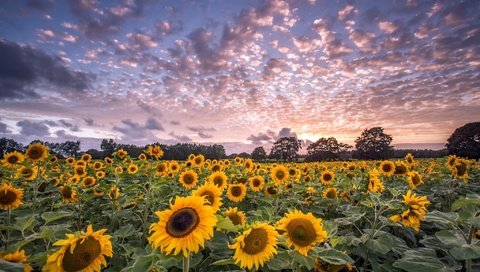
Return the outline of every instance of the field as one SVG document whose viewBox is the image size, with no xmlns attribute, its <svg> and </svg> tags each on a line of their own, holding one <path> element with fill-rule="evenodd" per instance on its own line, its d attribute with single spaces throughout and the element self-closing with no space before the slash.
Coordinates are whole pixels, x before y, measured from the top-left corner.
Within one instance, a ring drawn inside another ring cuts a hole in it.
<svg viewBox="0 0 480 272">
<path fill-rule="evenodd" d="M 191 155 L 187 161 L 162 161 L 163 150 L 152 145 L 138 158 L 131 158 L 121 149 L 111 158 L 93 161 L 87 153 L 78 158 L 56 159 L 41 143 L 30 146 L 24 153 L 14 152 L 5 154 L 1 167 L 0 207 L 1 255 L 0 270 L 13 271 L 139 271 L 238 271 L 246 270 L 281 271 L 480 271 L 480 187 L 480 163 L 452 156 L 441 159 L 418 160 L 409 155 L 401 160 L 298 163 L 257 163 L 249 159 L 207 160 L 201 155 Z"/>
</svg>

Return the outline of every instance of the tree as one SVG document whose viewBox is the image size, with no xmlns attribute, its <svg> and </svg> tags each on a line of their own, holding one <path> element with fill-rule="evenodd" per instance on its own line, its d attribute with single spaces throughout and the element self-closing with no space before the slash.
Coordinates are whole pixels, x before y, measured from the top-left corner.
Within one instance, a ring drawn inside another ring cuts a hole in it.
<svg viewBox="0 0 480 272">
<path fill-rule="evenodd" d="M 267 155 L 265 150 L 261 145 L 260 147 L 256 147 L 252 152 L 251 154 L 251 158 L 256 161 L 262 161 L 266 159 L 267 159 Z"/>
<path fill-rule="evenodd" d="M 103 139 L 100 146 L 101 150 L 103 151 L 105 156 L 107 156 L 111 157 L 113 153 L 114 153 L 118 146 L 113 140 L 114 139 Z"/>
<path fill-rule="evenodd" d="M 393 154 L 393 146 L 390 145 L 393 139 L 391 135 L 385 134 L 382 127 L 376 127 L 364 130 L 359 138 L 355 140 L 356 153 L 356 157 L 363 159 L 385 159 L 391 157 Z"/>
<path fill-rule="evenodd" d="M 0 157 L 2 157 L 4 153 L 8 152 L 17 151 L 21 151 L 25 148 L 24 147 L 21 143 L 16 142 L 15 140 L 3 137 L 4 138 L 0 138 Z"/>
<path fill-rule="evenodd" d="M 480 122 L 471 122 L 473 123 L 468 123 L 461 127 L 457 128 L 449 138 L 448 138 L 446 146 L 448 150 L 449 154 L 453 154 L 455 155 L 472 159 L 480 159 Z"/>
<path fill-rule="evenodd" d="M 61 155 L 65 157 L 70 157 L 68 156 L 75 157 L 79 154 L 81 142 L 79 141 L 66 141 L 62 143 L 61 142 L 60 147 Z"/>
<path fill-rule="evenodd" d="M 269 157 L 273 159 L 290 161 L 295 159 L 298 155 L 297 153 L 301 147 L 301 141 L 299 140 L 295 137 L 282 137 L 275 142 L 272 147 Z"/>
<path fill-rule="evenodd" d="M 307 147 L 307 154 L 306 161 L 315 161 L 330 160 L 334 160 L 339 159 L 341 155 L 347 152 L 352 146 L 343 143 L 339 143 L 335 137 L 325 138 L 323 137 L 318 140 Z"/>
</svg>

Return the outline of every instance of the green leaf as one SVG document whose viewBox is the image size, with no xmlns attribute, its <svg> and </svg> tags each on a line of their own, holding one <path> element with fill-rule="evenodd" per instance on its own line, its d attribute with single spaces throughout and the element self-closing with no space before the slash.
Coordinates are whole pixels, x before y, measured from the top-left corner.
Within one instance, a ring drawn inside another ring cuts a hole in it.
<svg viewBox="0 0 480 272">
<path fill-rule="evenodd" d="M 442 230 L 435 233 L 435 237 L 439 240 L 444 244 L 448 246 L 453 246 L 460 247 L 466 242 L 463 237 L 459 234 L 451 230 Z"/>
<path fill-rule="evenodd" d="M 221 266 L 230 265 L 234 265 L 235 263 L 233 259 L 229 258 L 230 259 L 224 259 L 213 262 L 211 265 Z"/>
<path fill-rule="evenodd" d="M 476 245 L 473 245 L 465 244 L 460 247 L 456 247 L 452 248 L 449 250 L 452 255 L 456 260 L 460 260 L 475 259 L 480 257 L 480 247 Z"/>
<path fill-rule="evenodd" d="M 269 261 L 268 264 L 269 269 L 275 271 L 279 271 L 283 269 L 291 269 L 292 265 L 291 262 L 291 258 L 288 254 L 287 252 L 281 252 L 274 256 L 274 258 Z"/>
<path fill-rule="evenodd" d="M 451 207 L 452 212 L 453 211 L 456 211 L 461 208 L 467 206 L 480 206 L 480 198 L 462 198 L 455 200 Z"/>
<path fill-rule="evenodd" d="M 400 268 L 409 272 L 429 272 L 433 271 L 446 272 L 453 272 L 454 270 L 446 265 L 437 258 L 435 250 L 427 248 L 417 248 L 419 249 L 410 250 L 406 251 L 403 257 L 392 265 L 397 268 Z"/>
<path fill-rule="evenodd" d="M 353 263 L 354 261 L 351 257 L 344 253 L 338 250 L 331 248 L 329 249 L 323 250 L 312 254 L 324 261 L 328 263 L 335 264 L 335 265 L 348 264 Z"/>
<path fill-rule="evenodd" d="M 216 227 L 229 232 L 234 232 L 238 231 L 238 227 L 233 224 L 231 220 L 227 217 L 224 217 L 220 215 L 216 215 L 218 221 L 217 222 Z"/>
<path fill-rule="evenodd" d="M 441 212 L 436 210 L 434 211 L 429 213 L 425 215 L 425 221 L 430 222 L 435 222 L 444 224 L 448 225 L 452 224 L 456 224 L 456 222 L 459 216 L 457 213 L 453 212 Z"/>
<path fill-rule="evenodd" d="M 24 265 L 20 263 L 16 263 L 4 261 L 5 260 L 0 260 L 0 271 L 22 272 L 24 271 Z"/>
<path fill-rule="evenodd" d="M 71 212 L 63 211 L 57 211 L 53 212 L 46 212 L 42 213 L 41 217 L 44 221 L 45 219 L 45 224 L 58 220 L 65 217 L 71 216 Z"/>
<path fill-rule="evenodd" d="M 36 224 L 37 223 L 35 219 L 36 215 L 35 214 L 31 214 L 25 216 L 16 218 L 16 220 L 14 226 L 23 233 L 24 231 L 28 229 L 29 230 L 33 229 L 33 228 Z"/>
<path fill-rule="evenodd" d="M 367 248 L 379 253 L 384 254 L 388 253 L 393 247 L 393 238 L 388 234 L 382 234 L 377 238 L 368 240 L 366 243 Z"/>
<path fill-rule="evenodd" d="M 148 271 L 152 266 L 155 260 L 155 255 L 153 254 L 148 254 L 150 255 L 141 256 L 137 257 L 133 265 L 133 267 L 132 272 L 141 272 Z"/>
<path fill-rule="evenodd" d="M 123 226 L 116 231 L 113 236 L 120 238 L 125 238 L 131 236 L 135 231 L 134 225 L 128 224 L 124 226 Z"/>
<path fill-rule="evenodd" d="M 289 254 L 296 262 L 305 267 L 309 270 L 313 269 L 314 264 L 316 259 L 311 256 L 304 256 L 293 250 L 288 252 Z"/>
</svg>

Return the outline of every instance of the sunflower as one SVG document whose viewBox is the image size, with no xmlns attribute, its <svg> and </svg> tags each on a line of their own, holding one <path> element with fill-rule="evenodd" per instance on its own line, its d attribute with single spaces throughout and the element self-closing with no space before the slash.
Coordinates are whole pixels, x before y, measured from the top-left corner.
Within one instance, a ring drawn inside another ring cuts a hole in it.
<svg viewBox="0 0 480 272">
<path fill-rule="evenodd" d="M 37 167 L 22 166 L 16 170 L 16 179 L 23 178 L 28 181 L 30 181 L 34 180 L 37 176 L 38 172 Z"/>
<path fill-rule="evenodd" d="M 468 166 L 467 161 L 463 159 L 459 159 L 457 158 L 453 166 L 452 171 L 454 177 L 460 179 L 464 179 L 464 180 L 468 179 L 468 170 L 467 172 Z"/>
<path fill-rule="evenodd" d="M 11 209 L 16 208 L 23 204 L 22 202 L 23 194 L 23 189 L 17 189 L 10 184 L 4 182 L 0 188 L 0 208 L 7 210 Z"/>
<path fill-rule="evenodd" d="M 281 165 L 276 165 L 271 171 L 270 175 L 272 179 L 276 184 L 281 185 L 279 184 L 284 184 L 287 179 L 289 178 L 289 174 L 287 169 L 285 166 Z"/>
<path fill-rule="evenodd" d="M 122 174 L 124 172 L 122 167 L 121 166 L 117 166 L 116 168 L 115 166 L 114 173 L 117 174 Z"/>
<path fill-rule="evenodd" d="M 408 165 L 413 165 L 415 164 L 414 157 L 411 153 L 409 153 L 405 156 L 405 160 L 406 160 Z"/>
<path fill-rule="evenodd" d="M 173 173 L 177 173 L 180 169 L 180 166 L 178 162 L 176 161 L 170 161 L 169 166 L 169 171 Z"/>
<path fill-rule="evenodd" d="M 96 181 L 96 179 L 92 176 L 87 176 L 82 179 L 82 184 L 83 182 L 84 187 L 90 187 L 94 185 Z"/>
<path fill-rule="evenodd" d="M 192 159 L 193 164 L 192 166 L 198 167 L 202 167 L 205 161 L 205 157 L 204 156 L 200 154 L 200 155 L 195 156 L 193 160 Z"/>
<path fill-rule="evenodd" d="M 147 153 L 151 156 L 155 157 L 157 159 L 161 158 L 164 154 L 164 152 L 161 148 L 160 146 L 156 145 L 149 145 L 147 149 Z"/>
<path fill-rule="evenodd" d="M 412 190 L 416 189 L 419 185 L 423 183 L 423 180 L 421 175 L 416 171 L 412 171 L 408 173 L 408 176 L 407 180 L 409 185 Z"/>
<path fill-rule="evenodd" d="M 73 165 L 74 165 L 76 161 L 75 158 L 71 157 L 69 157 L 65 160 L 68 164 Z"/>
<path fill-rule="evenodd" d="M 125 159 L 128 154 L 128 152 L 123 149 L 118 149 L 114 154 L 121 160 Z"/>
<path fill-rule="evenodd" d="M 321 176 L 321 180 L 322 184 L 326 185 L 334 183 L 333 182 L 334 176 L 334 172 L 327 170 L 323 170 Z"/>
<path fill-rule="evenodd" d="M 105 176 L 105 172 L 103 171 L 97 171 L 95 174 L 98 179 L 103 179 Z"/>
<path fill-rule="evenodd" d="M 192 193 L 197 196 L 202 196 L 209 202 L 204 205 L 209 205 L 213 207 L 214 212 L 218 211 L 220 207 L 222 204 L 221 194 L 222 194 L 221 190 L 215 184 L 211 183 L 205 183 Z"/>
<path fill-rule="evenodd" d="M 85 166 L 77 166 L 74 168 L 74 172 L 75 176 L 80 177 L 85 177 L 87 175 L 87 171 Z"/>
<path fill-rule="evenodd" d="M 382 181 L 378 178 L 379 174 L 378 170 L 374 169 L 371 171 L 370 171 L 369 175 L 368 190 L 372 192 L 380 192 L 384 190 L 384 186 Z"/>
<path fill-rule="evenodd" d="M 119 198 L 121 193 L 119 188 L 115 185 L 112 185 L 111 187 L 108 195 L 110 199 L 115 200 Z"/>
<path fill-rule="evenodd" d="M 245 170 L 246 172 L 250 172 L 254 170 L 255 168 L 255 163 L 251 160 L 253 159 L 248 159 L 244 161 Z"/>
<path fill-rule="evenodd" d="M 93 168 L 96 170 L 101 170 L 99 169 L 103 168 L 104 165 L 103 164 L 101 161 L 97 161 L 93 163 Z"/>
<path fill-rule="evenodd" d="M 28 257 L 27 257 L 24 250 L 19 250 L 21 251 L 15 251 L 17 252 L 7 254 L 1 257 L 0 260 L 3 260 L 12 263 L 22 263 L 24 266 L 24 272 L 29 272 L 33 270 L 32 266 L 26 262 Z"/>
<path fill-rule="evenodd" d="M 160 162 L 162 163 L 158 163 L 155 168 L 155 175 L 160 176 L 162 176 L 166 174 L 168 169 L 168 166 L 166 162 Z"/>
<path fill-rule="evenodd" d="M 263 177 L 261 176 L 256 176 L 249 178 L 249 186 L 252 191 L 257 192 L 262 190 L 265 183 L 265 181 Z"/>
<path fill-rule="evenodd" d="M 324 198 L 335 199 L 339 196 L 338 195 L 337 191 L 335 187 L 329 187 L 331 188 L 326 188 L 323 192 L 323 194 L 322 194 Z"/>
<path fill-rule="evenodd" d="M 237 184 L 230 184 L 227 191 L 227 198 L 233 202 L 241 202 L 245 197 L 247 193 L 247 189 L 246 187 L 243 183 L 239 183 Z"/>
<path fill-rule="evenodd" d="M 139 169 L 137 165 L 132 163 L 133 164 L 131 164 L 127 167 L 127 171 L 129 175 L 130 174 L 133 175 L 137 173 Z"/>
<path fill-rule="evenodd" d="M 277 246 L 278 234 L 273 227 L 265 223 L 256 223 L 245 231 L 240 236 L 236 237 L 234 245 L 229 245 L 230 248 L 235 250 L 233 257 L 234 261 L 242 268 L 248 268 L 250 271 L 254 266 L 256 271 L 272 258 L 277 252 Z"/>
<path fill-rule="evenodd" d="M 395 169 L 394 174 L 397 175 L 402 176 L 406 174 L 407 174 L 408 170 L 408 166 L 402 161 L 398 161 L 396 162 L 395 163 Z"/>
<path fill-rule="evenodd" d="M 29 145 L 25 153 L 26 157 L 30 160 L 36 162 L 34 161 L 39 161 L 43 160 L 48 157 L 48 147 L 40 143 L 37 143 Z"/>
<path fill-rule="evenodd" d="M 4 159 L 1 161 L 3 165 L 4 166 L 8 168 L 14 168 L 20 164 L 24 161 L 24 157 L 23 154 L 17 151 L 13 151 L 4 154 Z"/>
<path fill-rule="evenodd" d="M 67 184 L 62 185 L 64 186 L 60 186 L 60 192 L 64 203 L 73 203 L 78 201 L 78 198 L 76 190 L 69 185 Z"/>
<path fill-rule="evenodd" d="M 93 191 L 94 195 L 100 197 L 104 195 L 104 192 L 98 185 L 94 187 Z"/>
<path fill-rule="evenodd" d="M 407 207 L 402 213 L 398 215 L 394 215 L 390 217 L 390 220 L 395 223 L 400 221 L 405 227 L 410 227 L 414 229 L 414 230 L 419 232 L 420 222 L 424 220 L 424 217 L 427 212 L 426 206 L 430 204 L 426 196 L 418 196 L 412 193 L 410 189 L 403 197 L 404 198 L 403 203 L 405 203 Z"/>
<path fill-rule="evenodd" d="M 67 239 L 58 241 L 53 244 L 55 246 L 60 246 L 62 247 L 49 256 L 46 263 L 43 268 L 43 270 L 52 271 L 76 271 L 87 272 L 100 271 L 103 266 L 108 266 L 105 257 L 113 257 L 112 246 L 110 241 L 111 235 L 104 235 L 106 229 L 102 229 L 95 232 L 94 233 L 92 225 L 89 225 L 86 232 L 71 234 L 66 234 Z"/>
<path fill-rule="evenodd" d="M 278 189 L 275 185 L 271 185 L 267 187 L 264 190 L 264 194 L 267 196 L 273 196 L 278 194 Z"/>
<path fill-rule="evenodd" d="M 286 239 L 286 244 L 290 247 L 294 246 L 295 250 L 306 257 L 309 250 L 316 246 L 316 244 L 324 241 L 327 237 L 327 232 L 323 230 L 322 220 L 314 217 L 312 213 L 305 214 L 300 211 L 295 210 L 286 214 L 277 224 L 277 229 L 284 231 L 284 235 Z"/>
<path fill-rule="evenodd" d="M 219 172 L 223 170 L 223 166 L 219 163 L 217 163 L 219 162 L 215 163 L 210 167 L 210 171 L 213 173 L 215 172 Z"/>
<path fill-rule="evenodd" d="M 204 205 L 206 199 L 202 197 L 197 196 L 179 197 L 177 196 L 174 204 L 170 203 L 170 209 L 154 212 L 160 220 L 149 227 L 152 234 L 148 239 L 153 248 L 159 248 L 164 253 L 168 255 L 172 254 L 177 256 L 181 251 L 185 257 L 188 256 L 189 252 L 196 253 L 199 251 L 200 247 L 204 247 L 205 241 L 210 240 L 213 236 L 213 230 L 217 222 L 217 218 L 212 207 L 208 205 Z"/>
<path fill-rule="evenodd" d="M 104 160 L 106 164 L 111 166 L 113 163 L 113 162 L 112 158 L 108 157 L 105 157 Z"/>
<path fill-rule="evenodd" d="M 139 160 L 141 160 L 145 161 L 147 158 L 147 156 L 143 153 L 141 153 L 138 157 Z"/>
<path fill-rule="evenodd" d="M 208 176 L 208 181 L 212 183 L 216 186 L 221 190 L 223 191 L 227 186 L 228 185 L 227 181 L 227 177 L 225 173 L 221 171 L 217 171 L 219 172 L 214 172 Z"/>
<path fill-rule="evenodd" d="M 395 165 L 392 161 L 386 160 L 384 161 L 382 161 L 379 167 L 380 169 L 380 173 L 384 175 L 389 177 L 393 175 L 395 171 Z"/>
<path fill-rule="evenodd" d="M 316 194 L 315 193 L 316 191 L 314 187 L 310 186 L 309 185 L 306 189 L 306 192 L 310 195 Z"/>
<path fill-rule="evenodd" d="M 230 207 L 226 210 L 225 214 L 232 222 L 235 226 L 239 225 L 242 226 L 246 224 L 246 216 L 244 212 L 237 209 L 237 207 Z"/>
<path fill-rule="evenodd" d="M 186 189 L 191 189 L 195 186 L 198 181 L 198 176 L 196 172 L 192 170 L 186 170 L 180 174 L 179 181 Z"/>
<path fill-rule="evenodd" d="M 459 159 L 459 158 L 455 156 L 457 155 L 449 155 L 445 164 L 448 168 L 453 169 L 454 166 L 457 159 Z"/>
</svg>

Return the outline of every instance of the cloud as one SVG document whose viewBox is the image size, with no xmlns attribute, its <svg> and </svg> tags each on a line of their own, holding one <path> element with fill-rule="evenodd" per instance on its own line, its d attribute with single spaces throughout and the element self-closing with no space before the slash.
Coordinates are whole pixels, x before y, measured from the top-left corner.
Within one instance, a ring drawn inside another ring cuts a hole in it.
<svg viewBox="0 0 480 272">
<path fill-rule="evenodd" d="M 262 133 L 262 132 L 257 135 L 254 135 L 252 134 L 246 139 L 252 142 L 252 144 L 261 145 L 268 143 L 272 143 L 274 139 L 273 135 L 270 133 L 274 133 L 273 132 L 269 133 L 270 132 L 264 133 Z"/>
<path fill-rule="evenodd" d="M 28 120 L 23 120 L 16 123 L 17 126 L 20 127 L 20 134 L 24 136 L 36 136 L 40 137 L 49 136 L 50 132 L 48 126 L 43 122 L 36 122 Z"/>
<path fill-rule="evenodd" d="M 154 118 L 148 118 L 145 123 L 145 125 L 141 125 L 140 123 L 135 122 L 130 119 L 121 120 L 122 125 L 121 127 L 114 125 L 112 130 L 119 132 L 123 135 L 122 138 L 124 140 L 137 140 L 144 139 L 155 140 L 158 138 L 151 132 L 156 130 L 163 131 L 164 129 L 158 120 Z"/>
<path fill-rule="evenodd" d="M 0 122 L 0 133 L 5 134 L 11 133 L 11 132 L 8 128 L 6 124 L 2 122 Z"/>
<path fill-rule="evenodd" d="M 165 36 L 175 34 L 179 32 L 183 29 L 182 25 L 180 22 L 176 23 L 171 22 L 173 21 L 167 20 L 162 20 L 164 21 L 160 21 L 155 24 L 155 28 L 157 32 L 158 33 L 163 36 Z"/>
<path fill-rule="evenodd" d="M 175 134 L 173 131 L 169 133 L 169 136 L 173 136 L 172 137 L 180 142 L 186 143 L 191 142 L 192 142 L 192 139 L 187 136 L 179 135 Z"/>
<path fill-rule="evenodd" d="M 50 56 L 43 52 L 28 46 L 22 46 L 16 43 L 0 39 L 0 75 L 0 89 L 3 89 L 0 93 L 0 100 L 12 98 L 35 98 L 39 95 L 32 89 L 44 82 L 56 87 L 55 92 L 64 93 L 71 91 L 81 92 L 87 89 L 90 83 L 93 78 L 91 74 L 72 70 L 58 57 Z"/>
<path fill-rule="evenodd" d="M 158 130 L 163 131 L 164 129 L 162 125 L 157 119 L 153 118 L 148 118 L 146 121 L 145 128 L 151 130 Z"/>
<path fill-rule="evenodd" d="M 353 14 L 358 12 L 358 10 L 352 5 L 346 5 L 342 10 L 338 11 L 338 18 L 343 21 L 350 18 Z"/>
<path fill-rule="evenodd" d="M 296 137 L 297 139 L 297 134 L 294 132 L 293 132 L 292 128 L 282 128 L 279 132 L 277 138 L 290 137 Z"/>
<path fill-rule="evenodd" d="M 194 132 L 197 132 L 199 137 L 203 138 L 204 139 L 213 138 L 213 135 L 206 133 L 208 132 L 212 132 L 216 131 L 216 129 L 212 127 L 209 128 L 201 126 L 198 126 L 194 127 L 186 127 L 190 130 Z"/>
</svg>

